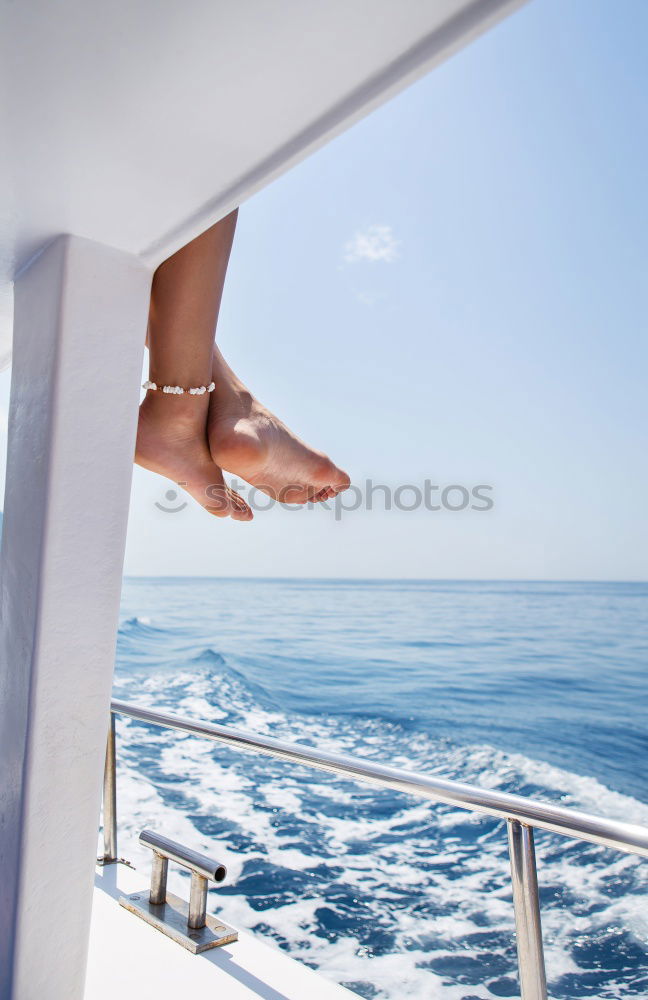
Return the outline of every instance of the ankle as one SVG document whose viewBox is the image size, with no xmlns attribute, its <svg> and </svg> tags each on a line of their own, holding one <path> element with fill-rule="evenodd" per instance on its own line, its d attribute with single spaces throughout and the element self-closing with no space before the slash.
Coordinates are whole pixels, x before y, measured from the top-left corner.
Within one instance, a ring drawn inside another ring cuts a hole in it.
<svg viewBox="0 0 648 1000">
<path fill-rule="evenodd" d="M 204 435 L 205 431 L 210 395 L 206 393 L 200 396 L 184 394 L 178 395 L 148 390 L 140 408 L 140 414 L 146 421 L 169 427 L 175 431 Z"/>
<path fill-rule="evenodd" d="M 249 416 L 256 403 L 256 399 L 247 387 L 235 374 L 216 348 L 214 352 L 212 371 L 212 378 L 216 385 L 214 393 L 219 411 L 240 417 Z"/>
</svg>

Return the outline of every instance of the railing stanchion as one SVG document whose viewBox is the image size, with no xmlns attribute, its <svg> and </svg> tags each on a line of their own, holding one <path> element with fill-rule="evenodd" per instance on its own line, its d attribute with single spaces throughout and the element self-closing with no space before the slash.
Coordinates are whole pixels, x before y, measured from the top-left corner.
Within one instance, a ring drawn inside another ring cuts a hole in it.
<svg viewBox="0 0 648 1000">
<path fill-rule="evenodd" d="M 106 750 L 103 791 L 103 818 L 104 850 L 103 861 L 105 865 L 117 861 L 117 806 L 116 783 L 116 756 L 115 733 L 115 714 L 111 712 Z"/>
<path fill-rule="evenodd" d="M 532 828 L 514 819 L 507 819 L 508 838 L 511 867 L 520 986 L 522 1000 L 547 1000 L 546 976 L 544 959 L 534 841 Z"/>
</svg>

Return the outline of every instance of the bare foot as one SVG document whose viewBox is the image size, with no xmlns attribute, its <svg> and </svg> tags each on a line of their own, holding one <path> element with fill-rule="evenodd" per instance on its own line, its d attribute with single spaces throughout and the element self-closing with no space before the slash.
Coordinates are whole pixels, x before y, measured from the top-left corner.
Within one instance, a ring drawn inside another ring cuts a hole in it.
<svg viewBox="0 0 648 1000">
<path fill-rule="evenodd" d="M 213 460 L 219 467 L 242 478 L 274 499 L 287 503 L 301 503 L 324 500 L 349 487 L 349 477 L 324 454 L 311 448 L 294 435 L 284 424 L 257 401 L 229 367 L 216 347 L 214 355 L 212 378 L 217 385 L 209 400 L 208 429 L 209 446 Z"/>
<path fill-rule="evenodd" d="M 218 517 L 230 516 L 234 519 L 244 521 L 253 519 L 252 511 L 242 498 L 225 484 L 220 467 L 215 465 L 210 454 L 205 432 L 206 410 L 207 401 L 194 397 L 186 398 L 157 392 L 148 392 L 140 407 L 135 459 L 136 463 L 179 484 L 206 510 Z"/>
</svg>

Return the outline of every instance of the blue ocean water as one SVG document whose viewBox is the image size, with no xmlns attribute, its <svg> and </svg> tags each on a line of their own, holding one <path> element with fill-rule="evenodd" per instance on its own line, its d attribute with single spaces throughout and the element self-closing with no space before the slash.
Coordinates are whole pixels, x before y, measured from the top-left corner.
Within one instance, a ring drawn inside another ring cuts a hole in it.
<svg viewBox="0 0 648 1000">
<path fill-rule="evenodd" d="M 648 584 L 153 579 L 125 581 L 114 692 L 125 700 L 540 798 L 648 825 L 646 754 L 648 747 Z M 505 828 L 501 822 L 377 789 L 123 719 L 118 724 L 121 852 L 147 865 L 135 836 L 146 825 L 221 857 L 228 866 L 228 880 L 209 900 L 230 922 L 259 934 L 366 998 L 447 998 L 451 1000 L 518 996 Z M 557 998 L 648 996 L 648 862 L 539 832 L 536 840 L 550 996 Z"/>
</svg>

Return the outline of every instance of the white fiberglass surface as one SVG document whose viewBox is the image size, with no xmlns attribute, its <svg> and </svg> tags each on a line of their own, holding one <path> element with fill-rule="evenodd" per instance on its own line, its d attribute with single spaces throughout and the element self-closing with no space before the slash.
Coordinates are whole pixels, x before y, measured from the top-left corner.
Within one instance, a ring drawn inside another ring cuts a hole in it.
<svg viewBox="0 0 648 1000">
<path fill-rule="evenodd" d="M 276 3 L 254 0 L 242 4 L 196 0 L 180 5 L 170 0 L 134 4 L 121 0 L 109 5 L 72 0 L 54 4 L 41 0 L 28 5 L 4 4 L 2 15 L 2 88 L 0 118 L 5 144 L 0 170 L 0 286 L 5 285 L 32 254 L 59 233 L 71 233 L 159 261 L 280 172 L 517 5 L 519 0 L 437 0 L 433 5 L 425 0 L 352 0 L 313 5 L 291 0 Z M 6 289 L 0 303 L 0 357 L 9 340 L 11 305 Z"/>
</svg>

